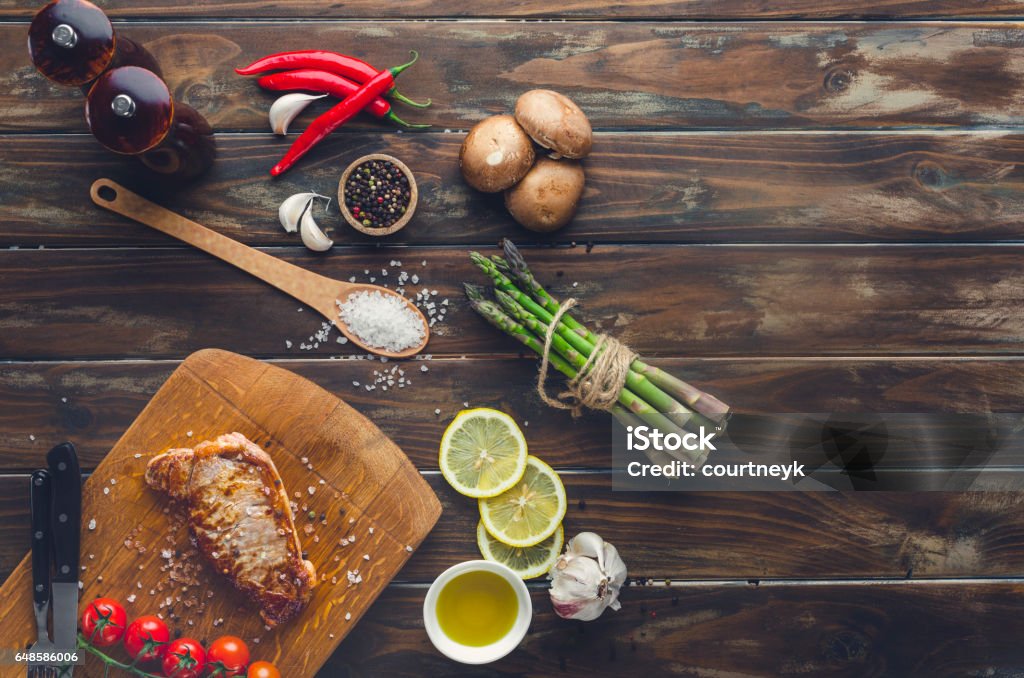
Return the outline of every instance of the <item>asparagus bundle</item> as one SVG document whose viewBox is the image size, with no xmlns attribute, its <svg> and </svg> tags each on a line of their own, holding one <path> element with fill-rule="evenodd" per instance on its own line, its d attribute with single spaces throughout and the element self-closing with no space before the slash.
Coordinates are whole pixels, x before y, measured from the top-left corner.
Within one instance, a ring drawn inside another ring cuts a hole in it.
<svg viewBox="0 0 1024 678">
<path fill-rule="evenodd" d="M 470 253 L 471 260 L 492 280 L 496 302 L 486 298 L 482 287 L 469 284 L 464 285 L 473 308 L 489 322 L 540 355 L 544 354 L 545 337 L 561 306 L 538 282 L 513 244 L 505 239 L 503 246 L 505 257 L 485 257 L 475 252 Z M 640 421 L 666 433 L 683 433 L 682 429 L 697 431 L 701 426 L 713 430 L 722 430 L 729 416 L 729 407 L 719 400 L 670 374 L 637 358 L 633 361 L 611 413 L 625 425 L 633 425 Z M 553 331 L 548 363 L 571 380 L 576 378 L 594 352 L 600 338 L 567 313 L 563 313 Z"/>
</svg>

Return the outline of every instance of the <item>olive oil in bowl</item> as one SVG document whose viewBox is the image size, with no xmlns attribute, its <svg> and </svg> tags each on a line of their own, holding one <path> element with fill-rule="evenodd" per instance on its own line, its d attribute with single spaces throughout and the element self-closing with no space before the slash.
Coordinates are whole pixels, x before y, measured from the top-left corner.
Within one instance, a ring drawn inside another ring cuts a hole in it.
<svg viewBox="0 0 1024 678">
<path fill-rule="evenodd" d="M 424 624 L 431 641 L 440 652 L 454 660 L 470 664 L 485 664 L 499 659 L 515 649 L 526 634 L 532 617 L 532 602 L 524 582 L 509 567 L 489 561 L 477 560 L 458 564 L 449 568 L 432 583 L 424 601 Z"/>
<path fill-rule="evenodd" d="M 436 606 L 437 621 L 442 631 L 455 642 L 472 647 L 480 647 L 496 643 L 508 634 L 514 625 L 518 614 L 518 602 L 514 589 L 501 575 L 484 570 L 466 572 L 455 577 L 444 586 L 439 593 Z"/>
</svg>

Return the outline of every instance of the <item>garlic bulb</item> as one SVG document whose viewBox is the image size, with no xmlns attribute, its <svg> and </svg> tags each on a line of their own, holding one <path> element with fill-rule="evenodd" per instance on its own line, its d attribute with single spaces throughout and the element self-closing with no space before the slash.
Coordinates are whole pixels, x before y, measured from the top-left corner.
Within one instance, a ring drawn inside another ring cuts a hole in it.
<svg viewBox="0 0 1024 678">
<path fill-rule="evenodd" d="M 327 96 L 326 94 L 318 95 L 313 95 L 301 93 L 288 93 L 275 100 L 269 111 L 269 120 L 272 131 L 279 135 L 286 135 L 289 124 L 313 101 Z"/>
<path fill-rule="evenodd" d="M 556 613 L 564 619 L 593 620 L 599 617 L 608 606 L 617 611 L 621 606 L 618 599 L 620 589 L 626 579 L 627 569 L 616 548 L 595 533 L 585 531 L 569 541 L 565 552 L 556 562 L 548 575 L 552 582 L 549 592 L 551 601 Z"/>
<path fill-rule="evenodd" d="M 316 223 L 312 215 L 312 200 L 309 206 L 302 215 L 299 228 L 302 241 L 305 246 L 311 250 L 321 252 L 328 250 L 333 246 L 333 241 L 326 236 Z"/>
</svg>

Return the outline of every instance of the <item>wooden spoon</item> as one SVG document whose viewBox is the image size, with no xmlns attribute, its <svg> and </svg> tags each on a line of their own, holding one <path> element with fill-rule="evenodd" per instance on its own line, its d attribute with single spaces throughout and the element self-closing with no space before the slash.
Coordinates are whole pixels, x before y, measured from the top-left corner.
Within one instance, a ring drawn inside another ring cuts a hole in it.
<svg viewBox="0 0 1024 678">
<path fill-rule="evenodd" d="M 406 358 L 421 352 L 429 339 L 429 326 L 421 311 L 408 299 L 394 291 L 377 285 L 342 282 L 306 270 L 231 239 L 149 201 L 126 189 L 110 179 L 102 178 L 93 183 L 90 191 L 92 199 L 97 205 L 132 219 L 194 246 L 239 268 L 270 284 L 319 312 L 356 345 L 369 352 L 392 358 Z M 344 302 L 354 293 L 367 291 L 396 296 L 423 322 L 424 338 L 419 345 L 397 352 L 393 352 L 367 344 L 349 329 L 339 316 L 338 302 Z"/>
</svg>

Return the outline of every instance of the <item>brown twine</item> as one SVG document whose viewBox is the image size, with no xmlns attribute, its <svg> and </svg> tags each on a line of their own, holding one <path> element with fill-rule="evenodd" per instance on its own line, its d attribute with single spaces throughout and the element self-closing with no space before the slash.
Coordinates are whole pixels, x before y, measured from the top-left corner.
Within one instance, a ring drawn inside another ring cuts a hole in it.
<svg viewBox="0 0 1024 678">
<path fill-rule="evenodd" d="M 583 366 L 578 371 L 576 377 L 569 381 L 567 389 L 554 399 L 547 394 L 545 386 L 553 336 L 563 315 L 576 305 L 576 300 L 570 297 L 559 307 L 547 329 L 542 360 L 538 374 L 537 393 L 544 402 L 553 408 L 571 410 L 574 417 L 580 416 L 584 407 L 599 410 L 610 410 L 616 403 L 630 371 L 630 367 L 637 355 L 625 345 L 609 335 L 604 334 L 599 336 L 593 351 Z"/>
</svg>

